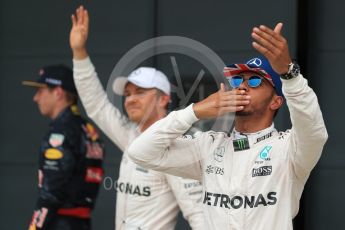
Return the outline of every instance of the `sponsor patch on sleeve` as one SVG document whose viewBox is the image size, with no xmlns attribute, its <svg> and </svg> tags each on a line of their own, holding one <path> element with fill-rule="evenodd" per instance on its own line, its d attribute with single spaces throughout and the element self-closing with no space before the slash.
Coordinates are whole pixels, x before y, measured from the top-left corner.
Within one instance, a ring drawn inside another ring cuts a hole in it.
<svg viewBox="0 0 345 230">
<path fill-rule="evenodd" d="M 48 209 L 43 207 L 39 210 L 36 210 L 33 215 L 32 221 L 29 227 L 29 230 L 36 230 L 36 227 L 41 228 L 43 227 L 46 217 L 48 213 Z"/>
<path fill-rule="evenodd" d="M 83 127 L 83 128 L 86 133 L 88 137 L 89 138 L 93 141 L 96 141 L 99 137 L 99 135 L 96 128 L 93 125 L 89 123 L 88 123 L 84 126 Z"/>
<path fill-rule="evenodd" d="M 86 145 L 87 149 L 86 157 L 90 159 L 103 159 L 103 150 L 99 143 L 95 142 L 91 143 L 87 143 Z"/>
<path fill-rule="evenodd" d="M 102 168 L 96 167 L 88 167 L 86 171 L 85 181 L 91 183 L 101 183 L 103 175 L 103 171 Z"/>
</svg>

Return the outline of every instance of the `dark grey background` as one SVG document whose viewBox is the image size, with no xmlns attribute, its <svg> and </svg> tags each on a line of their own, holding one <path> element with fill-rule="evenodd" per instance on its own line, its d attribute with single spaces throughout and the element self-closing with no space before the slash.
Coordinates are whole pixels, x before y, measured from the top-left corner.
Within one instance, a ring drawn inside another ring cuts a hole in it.
<svg viewBox="0 0 345 230">
<path fill-rule="evenodd" d="M 0 0 L 0 67 L 1 73 L 0 82 L 0 144 L 0 179 L 1 183 L 0 198 L 0 229 L 24 229 L 28 226 L 36 198 L 37 170 L 37 152 L 41 138 L 47 129 L 49 120 L 41 117 L 32 99 L 34 91 L 21 86 L 21 80 L 36 78 L 39 67 L 49 64 L 64 63 L 71 66 L 71 53 L 69 47 L 70 16 L 76 7 L 81 3 L 87 7 L 91 15 L 90 34 L 88 44 L 90 55 L 105 86 L 113 68 L 122 55 L 137 44 L 147 39 L 162 35 L 176 35 L 192 38 L 213 49 L 226 63 L 242 61 L 258 54 L 252 49 L 250 34 L 252 27 L 263 23 L 272 27 L 281 20 L 284 24 L 283 33 L 289 41 L 291 53 L 301 64 L 303 72 L 318 95 L 329 134 L 329 139 L 319 163 L 312 173 L 305 190 L 301 204 L 301 210 L 295 222 L 295 229 L 340 229 L 343 223 L 345 201 L 341 198 L 345 192 L 344 178 L 345 174 L 345 157 L 341 148 L 344 111 L 344 98 L 343 87 L 345 80 L 342 76 L 342 66 L 345 59 L 345 30 L 343 24 L 345 20 L 345 2 L 340 0 L 264 0 L 260 1 L 244 0 L 240 1 L 220 0 L 216 1 L 178 0 L 77 1 L 65 0 L 56 1 L 48 0 L 25 1 L 11 0 Z M 106 190 L 102 188 L 94 215 L 94 229 L 114 229 L 115 201 L 115 189 Z M 106 168 L 106 175 L 116 181 L 121 153 L 110 141 L 106 140 L 107 151 Z M 185 84 L 190 84 L 197 73 L 193 72 L 183 59 L 179 63 Z M 285 107 L 280 113 L 276 122 L 278 128 L 286 128 L 290 126 L 288 113 Z M 171 73 L 171 67 L 164 57 L 157 57 L 147 62 Z M 215 88 L 213 81 L 203 81 L 207 96 Z M 180 217 L 177 229 L 187 229 L 186 223 Z"/>
</svg>

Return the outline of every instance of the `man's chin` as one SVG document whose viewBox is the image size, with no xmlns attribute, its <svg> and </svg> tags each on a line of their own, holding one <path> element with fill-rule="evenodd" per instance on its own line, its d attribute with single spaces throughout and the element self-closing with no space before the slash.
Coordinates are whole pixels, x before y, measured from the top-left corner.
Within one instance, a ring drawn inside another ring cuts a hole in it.
<svg viewBox="0 0 345 230">
<path fill-rule="evenodd" d="M 43 116 L 47 116 L 48 115 L 47 111 L 45 111 L 39 107 L 39 109 L 38 109 L 41 115 Z"/>
<path fill-rule="evenodd" d="M 142 116 L 140 116 L 136 114 L 128 114 L 128 116 L 131 121 L 136 123 L 140 123 L 142 119 Z"/>
<path fill-rule="evenodd" d="M 246 111 L 238 111 L 234 114 L 237 116 L 248 116 L 252 115 L 252 112 Z"/>
</svg>

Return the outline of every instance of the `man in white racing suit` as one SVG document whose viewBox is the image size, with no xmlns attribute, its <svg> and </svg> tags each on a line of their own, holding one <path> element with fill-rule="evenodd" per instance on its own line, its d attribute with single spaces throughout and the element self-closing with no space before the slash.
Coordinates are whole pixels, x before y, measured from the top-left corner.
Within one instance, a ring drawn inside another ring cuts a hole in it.
<svg viewBox="0 0 345 230">
<path fill-rule="evenodd" d="M 207 229 L 266 230 L 278 230 L 293 229 L 292 220 L 298 212 L 300 198 L 308 176 L 320 157 L 324 145 L 328 136 L 316 96 L 300 73 L 297 63 L 291 61 L 286 39 L 281 35 L 282 24 L 278 23 L 274 30 L 264 26 L 254 27 L 252 33 L 253 47 L 266 57 L 254 58 L 243 64 L 233 64 L 224 68 L 224 73 L 233 89 L 226 92 L 223 84 L 218 92 L 201 101 L 182 110 L 170 113 L 167 117 L 155 123 L 133 142 L 128 151 L 133 161 L 144 167 L 174 175 L 202 180 L 204 197 L 203 206 Z M 235 112 L 234 129 L 230 135 L 220 132 L 206 132 L 190 138 L 180 137 L 196 120 L 217 117 L 230 112 Z M 273 120 L 277 111 L 283 103 L 285 97 L 290 113 L 292 128 L 284 132 L 278 132 L 274 127 Z"/>
<path fill-rule="evenodd" d="M 124 152 L 122 158 L 117 186 L 116 229 L 162 229 L 166 230 L 173 229 L 176 225 L 179 208 L 193 229 L 204 229 L 204 221 L 201 202 L 202 198 L 202 188 L 199 181 L 177 177 L 144 168 L 132 162 L 127 153 L 127 146 L 147 128 L 156 121 L 164 117 L 167 112 L 166 108 L 170 98 L 170 85 L 166 76 L 161 72 L 153 68 L 142 67 L 132 72 L 128 78 L 117 78 L 115 82 L 115 92 L 125 96 L 124 104 L 129 120 L 110 102 L 98 78 L 94 67 L 89 58 L 85 47 L 88 34 L 88 24 L 89 20 L 88 13 L 83 7 L 79 7 L 72 17 L 72 27 L 70 35 L 70 43 L 73 54 L 73 66 L 75 84 L 84 107 L 88 115 L 111 140 Z"/>
</svg>

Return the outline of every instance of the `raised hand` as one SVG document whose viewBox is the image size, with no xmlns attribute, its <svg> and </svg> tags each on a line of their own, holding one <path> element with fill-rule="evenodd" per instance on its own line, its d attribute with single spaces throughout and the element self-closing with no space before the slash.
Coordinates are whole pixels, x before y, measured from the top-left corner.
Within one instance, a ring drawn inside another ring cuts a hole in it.
<svg viewBox="0 0 345 230">
<path fill-rule="evenodd" d="M 202 119 L 206 119 L 215 118 L 223 115 L 227 113 L 239 111 L 243 110 L 245 105 L 249 105 L 250 96 L 246 95 L 244 90 L 240 90 L 236 89 L 229 91 L 225 91 L 225 87 L 222 83 L 219 91 L 211 95 L 205 99 L 193 105 L 193 109 L 195 114 L 197 118 Z"/>
<path fill-rule="evenodd" d="M 266 57 L 269 61 L 273 69 L 279 74 L 283 74 L 288 72 L 289 64 L 292 62 L 289 52 L 287 40 L 281 35 L 281 32 L 283 25 L 282 23 L 278 23 L 273 31 L 269 27 L 262 25 L 258 27 L 254 27 L 251 35 L 254 40 L 252 44 L 255 49 Z"/>
<path fill-rule="evenodd" d="M 89 16 L 87 10 L 82 6 L 81 6 L 76 9 L 75 15 L 74 13 L 71 17 L 72 21 L 72 26 L 70 34 L 70 45 L 73 52 L 73 58 L 76 59 L 83 59 L 87 57 L 86 42 L 88 37 L 89 23 Z"/>
</svg>

